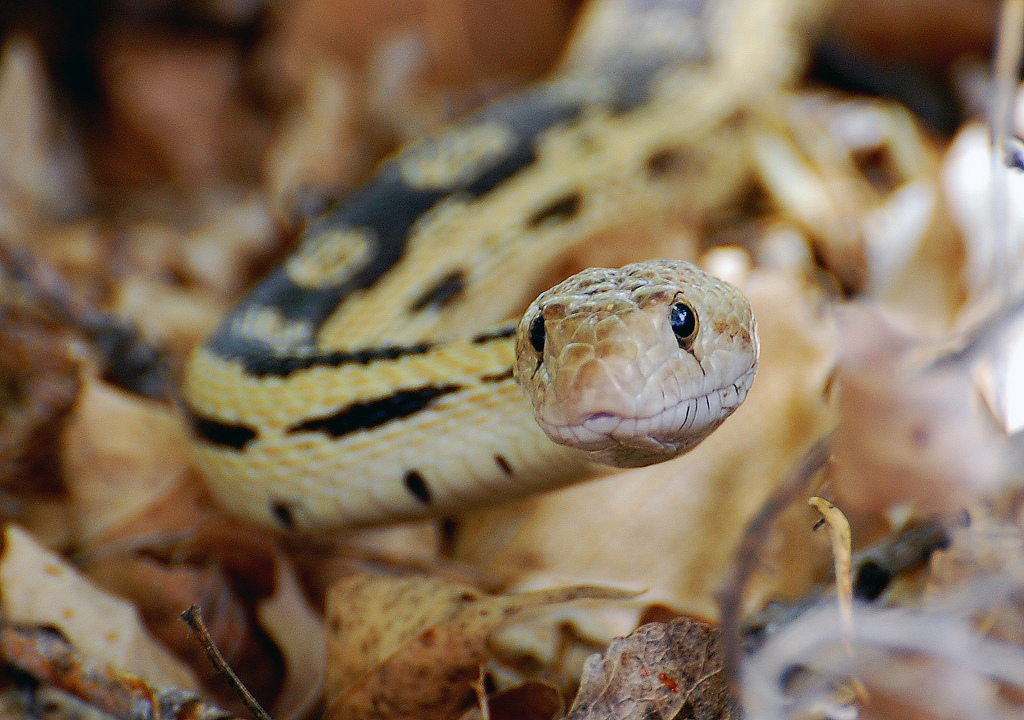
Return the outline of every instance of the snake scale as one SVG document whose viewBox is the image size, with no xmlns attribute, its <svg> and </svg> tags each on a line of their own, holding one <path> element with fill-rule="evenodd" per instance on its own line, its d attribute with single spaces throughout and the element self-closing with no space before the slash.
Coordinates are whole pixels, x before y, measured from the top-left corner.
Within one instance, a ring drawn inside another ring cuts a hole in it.
<svg viewBox="0 0 1024 720">
<path fill-rule="evenodd" d="M 215 497 L 237 515 L 290 533 L 379 524 L 442 514 L 575 482 L 594 474 L 594 460 L 620 466 L 646 465 L 685 452 L 711 432 L 744 398 L 757 368 L 758 340 L 750 307 L 738 291 L 687 263 L 665 260 L 581 273 L 540 296 L 515 326 L 507 317 L 529 302 L 528 287 L 569 247 L 600 232 L 670 213 L 697 213 L 729 196 L 743 175 L 736 150 L 745 106 L 789 76 L 789 60 L 734 74 L 743 59 L 715 28 L 724 24 L 765 33 L 788 31 L 795 11 L 784 3 L 626 0 L 584 22 L 561 70 L 551 79 L 493 103 L 437 135 L 413 144 L 382 163 L 364 187 L 308 225 L 294 253 L 251 290 L 190 359 L 182 384 L 195 459 Z M 664 31 L 665 9 L 683 26 L 672 31 L 687 42 L 637 44 L 633 26 Z M 619 24 L 610 44 L 594 34 L 611 17 Z M 528 402 L 516 379 L 532 394 Z"/>
</svg>

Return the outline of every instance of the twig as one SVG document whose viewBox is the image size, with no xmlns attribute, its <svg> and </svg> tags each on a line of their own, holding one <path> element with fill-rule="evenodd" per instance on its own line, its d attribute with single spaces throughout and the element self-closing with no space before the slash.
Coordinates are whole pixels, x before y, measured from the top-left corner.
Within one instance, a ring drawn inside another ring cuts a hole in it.
<svg viewBox="0 0 1024 720">
<path fill-rule="evenodd" d="M 199 638 L 202 643 L 204 651 L 216 671 L 224 677 L 230 686 L 257 720 L 272 720 L 271 716 L 267 713 L 234 672 L 214 642 L 202 619 L 199 606 L 194 604 L 180 614 L 181 618 Z"/>
<path fill-rule="evenodd" d="M 849 521 L 841 511 L 830 502 L 820 497 L 809 498 L 809 504 L 821 512 L 830 529 L 830 534 L 833 552 L 836 594 L 843 625 L 848 637 L 847 648 L 852 652 L 853 616 L 852 548 L 852 536 Z"/>
<path fill-rule="evenodd" d="M 1004 304 L 1014 286 L 1010 271 L 1000 272 L 1000 268 L 1010 257 L 1008 241 L 1008 193 L 1005 161 L 1007 141 L 1013 125 L 1014 97 L 1020 73 L 1022 50 L 1022 27 L 1024 23 L 1024 0 L 1003 0 L 995 46 L 993 73 L 993 90 L 990 98 L 989 119 L 992 182 L 991 205 L 994 250 L 991 267 L 987 269 L 993 273 L 999 290 Z"/>
<path fill-rule="evenodd" d="M 818 440 L 805 455 L 801 463 L 790 478 L 772 494 L 758 513 L 747 526 L 735 553 L 731 576 L 727 579 L 719 596 L 720 618 L 724 668 L 738 694 L 741 683 L 741 659 L 743 655 L 740 631 L 744 590 L 773 524 L 781 514 L 809 485 L 813 477 L 826 463 L 831 448 L 831 435 Z"/>
</svg>

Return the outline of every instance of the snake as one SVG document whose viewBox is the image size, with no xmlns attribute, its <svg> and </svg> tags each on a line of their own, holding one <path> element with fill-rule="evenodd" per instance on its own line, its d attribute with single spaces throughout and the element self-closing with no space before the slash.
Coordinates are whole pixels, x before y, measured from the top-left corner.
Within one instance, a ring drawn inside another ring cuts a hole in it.
<svg viewBox="0 0 1024 720">
<path fill-rule="evenodd" d="M 706 98 L 699 90 L 721 84 L 711 39 L 686 51 L 601 52 L 601 63 L 579 62 L 551 78 L 490 104 L 432 137 L 417 141 L 384 160 L 363 187 L 308 224 L 293 253 L 254 286 L 189 358 L 182 376 L 183 406 L 192 434 L 192 456 L 214 498 L 236 515 L 278 531 L 305 533 L 453 515 L 470 508 L 593 478 L 600 465 L 637 468 L 686 453 L 720 425 L 744 400 L 757 371 L 759 343 L 751 306 L 737 289 L 682 260 L 658 259 L 575 274 L 531 301 L 531 284 L 577 243 L 617 227 L 642 227 L 651 216 L 710 207 L 735 188 L 739 174 L 727 141 L 741 131 L 735 115 L 756 77 Z M 768 2 L 765 18 L 777 19 L 779 8 Z M 680 113 L 684 100 L 694 113 Z"/>
</svg>

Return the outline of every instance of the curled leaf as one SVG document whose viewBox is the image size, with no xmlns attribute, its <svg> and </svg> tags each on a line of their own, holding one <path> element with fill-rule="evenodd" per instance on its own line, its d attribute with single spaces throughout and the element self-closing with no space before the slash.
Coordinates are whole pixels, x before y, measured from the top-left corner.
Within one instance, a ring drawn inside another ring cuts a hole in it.
<svg viewBox="0 0 1024 720">
<path fill-rule="evenodd" d="M 669 623 L 650 623 L 639 628 L 627 637 L 613 640 L 604 655 L 594 655 L 586 662 L 579 692 L 566 720 L 597 720 L 607 718 L 619 720 L 641 720 L 678 717 L 727 720 L 739 717 L 738 701 L 731 693 L 723 669 L 718 630 L 707 624 L 684 616 Z"/>
</svg>

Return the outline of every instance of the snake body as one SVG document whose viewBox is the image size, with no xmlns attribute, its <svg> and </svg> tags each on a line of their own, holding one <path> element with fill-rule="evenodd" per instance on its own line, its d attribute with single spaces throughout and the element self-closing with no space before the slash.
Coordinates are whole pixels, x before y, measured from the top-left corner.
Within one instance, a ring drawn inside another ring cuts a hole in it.
<svg viewBox="0 0 1024 720">
<path fill-rule="evenodd" d="M 385 161 L 365 186 L 308 227 L 295 253 L 255 286 L 189 360 L 183 382 L 186 412 L 194 433 L 194 456 L 213 494 L 236 514 L 288 532 L 385 523 L 438 514 L 573 482 L 593 474 L 592 460 L 627 466 L 646 464 L 689 450 L 742 402 L 757 367 L 757 337 L 749 306 L 737 291 L 688 264 L 662 261 L 580 275 L 546 293 L 527 311 L 517 341 L 514 324 L 498 324 L 527 302 L 529 283 L 571 245 L 604 230 L 714 199 L 696 197 L 695 171 L 734 176 L 729 153 L 705 154 L 693 146 L 691 133 L 704 122 L 725 128 L 735 103 L 718 99 L 688 121 L 678 103 L 692 91 L 694 60 L 643 57 L 592 72 L 566 75 L 496 103 L 434 138 L 421 141 Z M 694 322 L 693 335 L 682 340 L 676 331 L 680 312 Z M 538 418 L 515 383 L 514 374 L 532 391 Z M 544 343 L 538 342 L 538 317 L 543 317 Z"/>
</svg>

